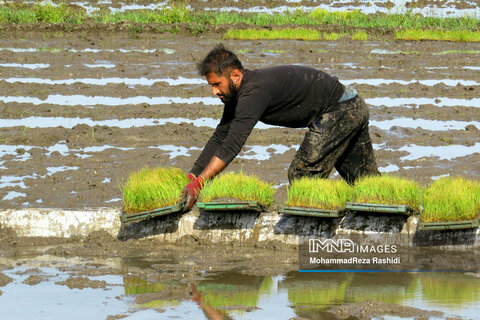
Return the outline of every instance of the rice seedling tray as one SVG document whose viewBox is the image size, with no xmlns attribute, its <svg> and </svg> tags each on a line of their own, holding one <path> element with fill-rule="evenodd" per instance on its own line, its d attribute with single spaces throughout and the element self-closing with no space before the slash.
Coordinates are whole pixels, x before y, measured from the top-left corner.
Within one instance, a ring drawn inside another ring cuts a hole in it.
<svg viewBox="0 0 480 320">
<path fill-rule="evenodd" d="M 468 220 L 463 220 L 447 222 L 424 222 L 420 220 L 417 227 L 417 230 L 445 230 L 466 229 L 470 229 L 479 227 L 480 223 L 480 214 L 476 219 Z"/>
<path fill-rule="evenodd" d="M 139 221 L 153 218 L 155 217 L 183 211 L 184 206 L 186 202 L 182 202 L 175 205 L 164 207 L 159 208 L 147 211 L 140 212 L 132 214 L 124 213 L 120 216 L 121 222 L 124 223 Z"/>
<path fill-rule="evenodd" d="M 307 216 L 323 218 L 336 218 L 344 216 L 346 213 L 344 209 L 331 209 L 333 210 L 327 209 L 310 208 L 302 207 L 293 207 L 283 206 L 278 208 L 278 213 L 281 214 L 296 215 L 303 216 Z"/>
<path fill-rule="evenodd" d="M 367 203 L 349 202 L 345 202 L 345 209 L 358 212 L 381 213 L 389 213 L 409 215 L 413 215 L 417 213 L 414 209 L 407 205 L 391 205 L 385 204 Z"/>
<path fill-rule="evenodd" d="M 201 210 L 210 212 L 221 211 L 243 211 L 262 212 L 266 208 L 256 201 L 249 201 L 227 202 L 215 202 L 197 202 L 197 207 Z"/>
</svg>

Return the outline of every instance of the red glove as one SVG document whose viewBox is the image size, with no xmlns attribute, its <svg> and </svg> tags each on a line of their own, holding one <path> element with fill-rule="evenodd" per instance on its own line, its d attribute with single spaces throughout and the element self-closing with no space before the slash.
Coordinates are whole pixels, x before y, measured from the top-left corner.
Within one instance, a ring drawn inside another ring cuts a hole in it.
<svg viewBox="0 0 480 320">
<path fill-rule="evenodd" d="M 188 179 L 193 182 L 196 178 L 196 176 L 192 173 L 188 173 L 187 176 Z"/>
<path fill-rule="evenodd" d="M 197 200 L 198 197 L 201 189 L 204 185 L 204 180 L 202 176 L 198 176 L 195 179 L 193 174 L 186 175 L 189 179 L 193 178 L 190 183 L 186 185 L 182 193 L 182 196 L 186 196 L 187 198 L 186 203 L 184 209 L 186 211 L 191 209 Z M 189 177 L 189 175 L 191 175 L 194 177 Z"/>
</svg>

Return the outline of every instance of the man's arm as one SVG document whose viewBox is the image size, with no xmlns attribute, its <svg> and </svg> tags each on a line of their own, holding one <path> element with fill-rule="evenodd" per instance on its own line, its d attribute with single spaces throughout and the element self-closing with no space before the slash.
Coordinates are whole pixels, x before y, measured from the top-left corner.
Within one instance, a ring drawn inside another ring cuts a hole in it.
<svg viewBox="0 0 480 320">
<path fill-rule="evenodd" d="M 207 166 L 202 172 L 201 175 L 203 179 L 208 180 L 214 177 L 219 173 L 225 169 L 227 165 L 224 161 L 219 158 L 215 156 L 213 156 L 211 160 Z"/>
</svg>

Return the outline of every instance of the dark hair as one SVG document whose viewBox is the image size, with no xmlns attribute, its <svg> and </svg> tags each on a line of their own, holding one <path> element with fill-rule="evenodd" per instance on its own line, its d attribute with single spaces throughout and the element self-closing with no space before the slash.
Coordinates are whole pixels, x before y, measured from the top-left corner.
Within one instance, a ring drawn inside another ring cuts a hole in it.
<svg viewBox="0 0 480 320">
<path fill-rule="evenodd" d="M 243 71 L 244 69 L 240 61 L 236 55 L 231 51 L 227 49 L 220 43 L 215 46 L 201 62 L 197 63 L 197 67 L 198 71 L 201 76 L 206 76 L 209 72 L 214 72 L 217 76 L 228 75 L 231 70 L 236 69 Z"/>
</svg>

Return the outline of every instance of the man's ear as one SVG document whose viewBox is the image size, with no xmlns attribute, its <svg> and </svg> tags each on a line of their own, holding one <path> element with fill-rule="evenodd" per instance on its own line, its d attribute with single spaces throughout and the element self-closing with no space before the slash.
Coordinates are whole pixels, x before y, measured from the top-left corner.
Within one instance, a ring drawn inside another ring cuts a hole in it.
<svg viewBox="0 0 480 320">
<path fill-rule="evenodd" d="M 243 74 L 240 70 L 236 69 L 233 69 L 230 73 L 230 78 L 233 83 L 238 86 L 239 85 L 240 85 L 243 75 Z"/>
</svg>

